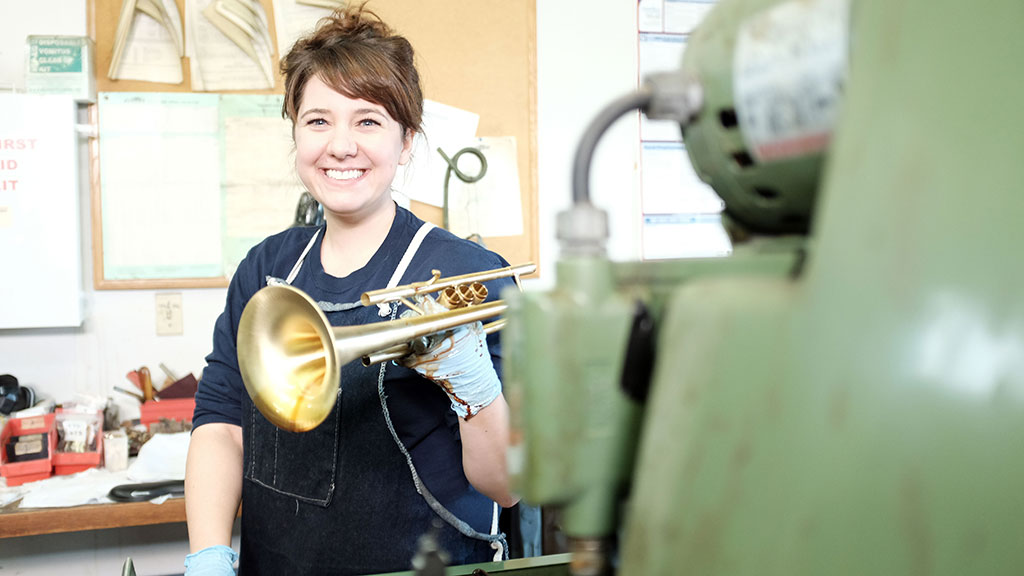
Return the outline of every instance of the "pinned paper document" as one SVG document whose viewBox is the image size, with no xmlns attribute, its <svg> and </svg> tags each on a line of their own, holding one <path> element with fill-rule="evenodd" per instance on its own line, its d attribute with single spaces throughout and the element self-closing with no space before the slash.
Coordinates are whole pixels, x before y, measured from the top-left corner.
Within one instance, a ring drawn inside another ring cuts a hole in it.
<svg viewBox="0 0 1024 576">
<path fill-rule="evenodd" d="M 181 59 L 185 54 L 185 42 L 181 19 L 175 0 L 124 0 L 122 6 L 117 25 L 108 77 L 113 80 L 124 80 L 128 79 L 177 84 L 183 81 Z"/>
<path fill-rule="evenodd" d="M 280 54 L 287 54 L 295 41 L 313 31 L 320 19 L 330 15 L 333 10 L 346 2 L 340 0 L 275 0 L 272 4 L 273 8 L 277 43 Z"/>
<path fill-rule="evenodd" d="M 393 187 L 394 191 L 410 199 L 440 207 L 444 204 L 443 192 L 445 175 L 448 165 L 437 151 L 439 147 L 451 155 L 464 148 L 475 144 L 475 136 L 479 120 L 478 114 L 434 101 L 425 100 L 422 124 L 423 130 L 415 136 L 411 160 L 407 165 L 401 167 L 395 177 Z"/>
<path fill-rule="evenodd" d="M 266 14 L 260 2 L 253 0 L 185 0 L 186 20 L 187 54 L 190 58 L 192 86 L 195 91 L 209 91 L 259 89 L 269 89 L 274 87 L 274 51 Z"/>
<path fill-rule="evenodd" d="M 203 15 L 250 58 L 260 69 L 269 89 L 274 84 L 271 46 L 269 32 L 265 23 L 261 18 L 254 5 L 248 0 L 214 0 L 203 9 Z"/>
<path fill-rule="evenodd" d="M 184 40 L 182 27 L 180 18 L 178 14 L 176 5 L 172 2 L 168 3 L 163 0 L 137 0 L 137 10 L 146 14 L 163 25 L 168 31 L 172 37 L 178 52 L 179 56 L 184 56 Z"/>
<path fill-rule="evenodd" d="M 484 237 L 507 236 L 517 236 L 523 234 L 522 202 L 518 169 L 516 141 L 514 137 L 486 137 L 476 139 L 474 146 L 486 160 L 487 170 L 483 177 L 473 182 L 464 182 L 454 177 L 450 178 L 448 205 L 448 227 L 451 232 L 464 238 L 476 234 Z M 476 166 L 466 166 L 478 161 L 471 155 L 462 155 L 459 169 L 474 174 L 479 170 Z"/>
</svg>

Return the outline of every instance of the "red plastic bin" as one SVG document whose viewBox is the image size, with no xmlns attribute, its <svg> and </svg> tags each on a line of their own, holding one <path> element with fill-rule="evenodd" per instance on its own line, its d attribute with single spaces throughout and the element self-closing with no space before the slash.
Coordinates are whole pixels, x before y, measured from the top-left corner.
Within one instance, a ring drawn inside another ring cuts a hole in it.
<svg viewBox="0 0 1024 576">
<path fill-rule="evenodd" d="M 56 446 L 55 414 L 51 413 L 46 415 L 23 418 L 11 418 L 0 434 L 0 446 L 5 446 L 9 437 L 27 434 L 43 433 L 47 434 L 49 449 L 47 458 L 22 462 L 6 463 L 6 450 L 0 450 L 0 473 L 6 480 L 8 486 L 17 486 L 25 483 L 48 478 L 53 475 L 52 460 Z"/>
<path fill-rule="evenodd" d="M 155 401 L 144 402 L 140 407 L 140 422 L 148 427 L 152 423 L 158 422 L 163 418 L 187 422 L 191 422 L 195 408 L 195 399 L 191 398 L 172 398 Z"/>
</svg>

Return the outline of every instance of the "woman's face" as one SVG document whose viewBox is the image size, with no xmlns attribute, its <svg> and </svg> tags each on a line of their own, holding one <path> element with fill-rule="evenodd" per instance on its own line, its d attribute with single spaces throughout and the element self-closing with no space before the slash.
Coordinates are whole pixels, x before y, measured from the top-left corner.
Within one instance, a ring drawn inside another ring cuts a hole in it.
<svg viewBox="0 0 1024 576">
<path fill-rule="evenodd" d="M 295 121 L 296 171 L 307 189 L 323 206 L 326 211 L 347 220 L 360 220 L 383 209 L 390 209 L 390 188 L 398 166 L 407 163 L 410 157 L 413 135 L 410 130 L 403 138 L 403 128 L 382 106 L 360 99 L 352 99 L 338 92 L 314 75 L 306 84 Z"/>
</svg>

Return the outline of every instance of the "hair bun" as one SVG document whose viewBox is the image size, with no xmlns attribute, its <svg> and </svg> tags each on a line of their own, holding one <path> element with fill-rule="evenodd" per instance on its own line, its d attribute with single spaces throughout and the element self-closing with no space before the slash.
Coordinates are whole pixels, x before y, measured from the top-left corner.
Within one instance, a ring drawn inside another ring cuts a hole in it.
<svg viewBox="0 0 1024 576">
<path fill-rule="evenodd" d="M 337 9 L 330 15 L 322 19 L 318 23 L 316 32 L 313 37 L 342 36 L 387 37 L 392 35 L 392 30 L 376 13 L 365 8 L 367 1 L 357 5 L 347 4 Z"/>
</svg>

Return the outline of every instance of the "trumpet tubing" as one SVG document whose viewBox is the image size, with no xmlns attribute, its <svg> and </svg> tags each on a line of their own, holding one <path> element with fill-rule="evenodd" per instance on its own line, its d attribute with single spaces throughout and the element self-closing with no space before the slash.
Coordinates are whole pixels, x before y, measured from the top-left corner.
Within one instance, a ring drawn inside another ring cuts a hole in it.
<svg viewBox="0 0 1024 576">
<path fill-rule="evenodd" d="M 365 306 L 391 301 L 399 300 L 400 298 L 420 295 L 441 290 L 448 287 L 475 282 L 483 282 L 511 276 L 515 278 L 517 283 L 520 276 L 531 274 L 536 271 L 536 266 L 533 262 L 481 272 L 468 274 L 441 279 L 436 278 L 425 282 L 417 282 L 402 286 L 377 290 L 364 293 L 361 298 L 361 303 Z"/>
<path fill-rule="evenodd" d="M 471 282 L 473 283 L 460 284 L 442 289 L 437 301 L 443 306 L 450 309 L 479 304 L 485 301 L 488 295 L 488 289 L 481 282 Z"/>
</svg>

